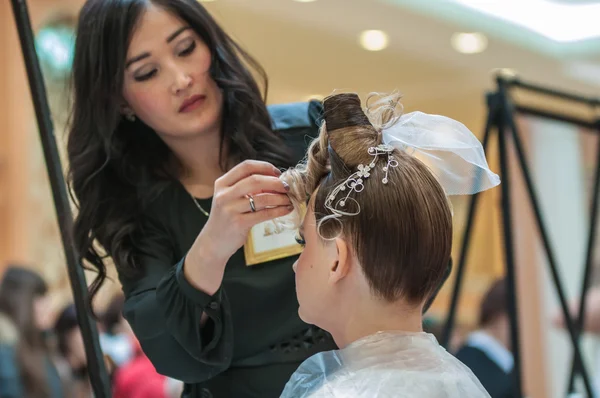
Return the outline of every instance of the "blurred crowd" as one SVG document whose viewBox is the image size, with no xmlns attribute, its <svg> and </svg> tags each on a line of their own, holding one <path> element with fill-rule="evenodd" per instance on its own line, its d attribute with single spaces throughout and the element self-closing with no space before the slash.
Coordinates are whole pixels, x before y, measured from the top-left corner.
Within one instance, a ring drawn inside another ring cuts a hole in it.
<svg viewBox="0 0 600 398">
<path fill-rule="evenodd" d="M 74 304 L 69 304 L 57 314 L 51 310 L 48 286 L 40 275 L 26 267 L 8 266 L 0 281 L 0 398 L 90 398 L 94 396 L 88 373 L 84 344 Z M 478 324 L 475 330 L 458 326 L 448 349 L 467 366 L 472 369 L 493 398 L 508 398 L 513 396 L 513 357 L 510 349 L 509 326 L 506 298 L 506 281 L 502 279 L 493 283 L 483 298 L 480 307 Z M 127 323 L 122 316 L 124 297 L 119 294 L 114 296 L 107 307 L 98 317 L 100 343 L 115 398 L 173 398 L 181 396 L 183 384 L 159 374 L 144 353 Z M 600 289 L 592 289 L 590 293 L 586 326 L 586 331 L 600 334 Z M 441 338 L 442 322 L 428 318 L 424 326 L 425 330 Z M 564 320 L 558 315 L 554 325 L 564 328 Z M 572 303 L 573 313 L 578 304 Z"/>
<path fill-rule="evenodd" d="M 68 305 L 57 314 L 51 309 L 48 287 L 43 278 L 29 268 L 10 265 L 5 271 L 0 282 L 0 398 L 64 398 L 89 398 L 94 396 L 88 375 L 84 343 L 73 304 Z M 100 343 L 109 375 L 114 398 L 165 398 L 180 397 L 183 385 L 156 372 L 153 365 L 143 353 L 135 337 L 122 316 L 124 297 L 116 295 L 104 311 L 98 315 L 98 328 L 100 335 Z"/>
</svg>

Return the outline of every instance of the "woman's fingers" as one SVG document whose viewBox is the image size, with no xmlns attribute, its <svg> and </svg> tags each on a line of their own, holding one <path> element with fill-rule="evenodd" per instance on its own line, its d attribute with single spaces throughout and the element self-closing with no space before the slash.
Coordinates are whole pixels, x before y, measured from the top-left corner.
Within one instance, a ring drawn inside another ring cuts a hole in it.
<svg viewBox="0 0 600 398">
<path fill-rule="evenodd" d="M 286 194 L 289 190 L 289 186 L 283 181 L 276 177 L 255 174 L 243 179 L 230 188 L 228 194 L 233 198 L 245 197 L 247 195 L 257 195 L 263 193 L 275 193 Z"/>
<path fill-rule="evenodd" d="M 249 224 L 253 226 L 262 222 L 268 221 L 277 218 L 285 216 L 289 214 L 293 211 L 293 205 L 287 206 L 281 206 L 259 210 L 253 213 L 251 212 L 243 215 L 247 220 Z"/>
<path fill-rule="evenodd" d="M 269 208 L 283 206 L 288 206 L 292 204 L 288 196 L 284 194 L 268 194 L 260 194 L 241 198 L 235 201 L 233 205 L 236 211 L 240 213 L 246 213 L 252 211 L 251 204 L 251 197 L 256 211 L 260 211 Z"/>
<path fill-rule="evenodd" d="M 215 182 L 215 189 L 219 188 L 230 187 L 235 185 L 242 180 L 253 175 L 261 175 L 273 177 L 279 177 L 282 172 L 271 164 L 267 162 L 252 160 L 247 160 L 237 165 Z"/>
</svg>

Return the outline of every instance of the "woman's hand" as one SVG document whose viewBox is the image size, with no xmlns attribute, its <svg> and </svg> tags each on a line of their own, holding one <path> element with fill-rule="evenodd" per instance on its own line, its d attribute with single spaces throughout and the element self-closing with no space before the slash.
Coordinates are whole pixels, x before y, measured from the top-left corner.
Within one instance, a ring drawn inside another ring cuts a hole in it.
<svg viewBox="0 0 600 398">
<path fill-rule="evenodd" d="M 249 160 L 239 164 L 215 182 L 215 190 L 209 218 L 188 254 L 184 267 L 185 276 L 195 287 L 209 294 L 214 294 L 221 283 L 225 265 L 230 257 L 244 244 L 252 227 L 259 223 L 289 214 L 294 210 L 288 196 L 289 186 L 278 178 L 282 173 L 269 163 Z"/>
<path fill-rule="evenodd" d="M 255 225 L 262 222 L 286 215 L 292 211 L 291 203 L 287 193 L 289 189 L 286 183 L 279 179 L 281 172 L 269 163 L 257 161 L 244 161 L 215 182 L 215 190 L 209 218 L 201 234 L 207 243 L 211 244 L 213 253 L 217 258 L 228 259 L 244 244 L 251 228 Z M 252 200 L 254 205 L 254 212 L 251 204 Z"/>
</svg>

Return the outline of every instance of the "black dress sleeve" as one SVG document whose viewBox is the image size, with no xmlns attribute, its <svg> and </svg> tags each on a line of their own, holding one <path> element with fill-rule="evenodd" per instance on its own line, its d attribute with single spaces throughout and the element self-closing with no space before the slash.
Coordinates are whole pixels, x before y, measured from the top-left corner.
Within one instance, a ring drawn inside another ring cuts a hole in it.
<svg viewBox="0 0 600 398">
<path fill-rule="evenodd" d="M 184 259 L 174 260 L 174 251 L 170 242 L 168 232 L 157 224 L 145 223 L 139 256 L 142 267 L 141 274 L 132 279 L 121 276 L 121 281 L 126 298 L 123 315 L 132 328 L 144 351 L 159 373 L 188 383 L 198 383 L 208 380 L 228 368 L 231 362 L 233 346 L 233 339 L 230 309 L 226 294 L 221 288 L 213 297 L 194 288 L 185 278 L 183 272 Z M 201 326 L 201 317 L 204 312 L 210 317 L 205 324 Z"/>
</svg>

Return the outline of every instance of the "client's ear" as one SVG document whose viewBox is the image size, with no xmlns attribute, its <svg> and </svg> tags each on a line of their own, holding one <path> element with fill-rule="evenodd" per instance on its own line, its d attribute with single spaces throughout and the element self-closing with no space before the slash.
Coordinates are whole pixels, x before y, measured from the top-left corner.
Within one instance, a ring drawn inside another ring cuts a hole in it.
<svg viewBox="0 0 600 398">
<path fill-rule="evenodd" d="M 347 244 L 345 240 L 341 238 L 336 238 L 332 243 L 337 251 L 337 257 L 330 270 L 329 282 L 336 283 L 343 279 L 348 273 L 350 269 L 351 263 L 351 257 L 350 248 Z"/>
</svg>

